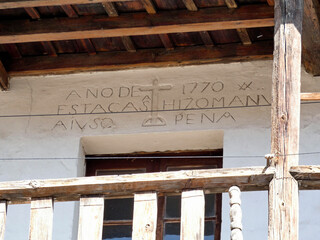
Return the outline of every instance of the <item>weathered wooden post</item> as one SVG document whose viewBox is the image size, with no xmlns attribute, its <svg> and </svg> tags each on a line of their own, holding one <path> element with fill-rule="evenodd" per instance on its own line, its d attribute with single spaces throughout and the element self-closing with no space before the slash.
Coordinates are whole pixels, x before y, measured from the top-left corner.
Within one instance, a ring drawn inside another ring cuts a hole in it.
<svg viewBox="0 0 320 240">
<path fill-rule="evenodd" d="M 243 240 L 242 229 L 242 218 L 241 201 L 240 196 L 241 192 L 239 188 L 236 186 L 234 186 L 229 189 L 230 203 L 230 220 L 231 234 L 230 239 L 233 240 Z"/>
<path fill-rule="evenodd" d="M 269 194 L 269 240 L 282 240 L 286 239 L 294 240 L 298 240 L 298 184 L 289 172 L 291 166 L 298 165 L 299 139 L 300 117 L 300 80 L 301 58 L 301 40 L 303 9 L 303 0 L 275 0 L 275 25 L 274 48 L 274 59 L 272 89 L 272 131 L 271 152 L 274 156 L 273 163 L 276 170 L 274 178 L 270 183 Z"/>
</svg>

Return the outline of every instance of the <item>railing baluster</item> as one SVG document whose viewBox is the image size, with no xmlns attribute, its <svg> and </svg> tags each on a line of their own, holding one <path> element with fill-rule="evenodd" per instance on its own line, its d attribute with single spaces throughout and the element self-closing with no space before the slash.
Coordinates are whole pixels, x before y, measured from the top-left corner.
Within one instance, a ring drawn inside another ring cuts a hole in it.
<svg viewBox="0 0 320 240">
<path fill-rule="evenodd" d="M 157 194 L 152 192 L 153 193 L 148 193 L 138 193 L 134 195 L 134 206 L 133 225 L 133 229 L 132 240 L 156 240 L 157 216 Z"/>
<path fill-rule="evenodd" d="M 181 240 L 204 240 L 204 217 L 205 205 L 204 194 L 203 190 L 189 190 L 182 192 L 181 215 Z"/>
<path fill-rule="evenodd" d="M 102 197 L 81 197 L 80 200 L 80 212 L 79 221 L 78 236 L 78 240 L 101 240 L 102 238 L 103 219 L 104 209 L 104 198 Z"/>
<path fill-rule="evenodd" d="M 6 223 L 7 207 L 7 202 L 5 200 L 1 200 L 0 203 L 0 240 L 4 240 L 5 228 Z"/>
<path fill-rule="evenodd" d="M 31 202 L 31 210 L 30 223 L 29 240 L 51 240 L 52 238 L 53 213 L 53 202 L 52 198 L 43 198 L 41 199 L 32 199 Z"/>
<path fill-rule="evenodd" d="M 231 240 L 243 240 L 242 229 L 242 218 L 241 201 L 240 196 L 241 192 L 239 188 L 240 187 L 234 186 L 229 189 L 230 203 L 230 216 L 231 236 Z"/>
</svg>

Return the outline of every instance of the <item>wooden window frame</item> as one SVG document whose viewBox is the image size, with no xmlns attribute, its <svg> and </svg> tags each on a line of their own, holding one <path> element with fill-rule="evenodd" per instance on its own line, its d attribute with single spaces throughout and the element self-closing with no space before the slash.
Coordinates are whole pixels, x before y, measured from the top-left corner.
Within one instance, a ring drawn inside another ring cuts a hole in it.
<svg viewBox="0 0 320 240">
<path fill-rule="evenodd" d="M 168 167 L 174 167 L 185 166 L 187 165 L 193 168 L 198 165 L 200 167 L 205 165 L 209 166 L 213 166 L 217 168 L 222 168 L 223 163 L 222 158 L 217 158 L 217 156 L 222 156 L 223 154 L 222 148 L 218 150 L 182 151 L 168 152 L 161 152 L 149 153 L 141 152 L 129 154 L 119 154 L 98 156 L 100 159 L 90 159 L 90 157 L 98 157 L 91 155 L 86 156 L 86 176 L 94 176 L 98 174 L 98 171 L 108 170 L 116 170 L 145 169 L 147 170 L 144 172 L 150 172 L 167 171 Z M 170 223 L 181 222 L 177 219 L 164 219 L 165 211 L 165 195 L 160 193 L 158 194 L 158 210 L 157 233 L 157 240 L 163 240 L 164 227 L 165 223 Z M 205 221 L 215 220 L 214 240 L 220 240 L 221 236 L 221 220 L 222 198 L 222 194 L 216 194 L 215 207 L 215 217 L 206 217 Z M 104 226 L 121 225 L 132 225 L 132 220 L 109 220 L 104 222 Z M 213 156 L 213 158 L 197 158 L 197 156 Z M 192 156 L 195 158 L 182 158 L 185 156 Z M 109 158 L 112 157 L 112 159 L 103 159 L 103 157 Z M 160 158 L 156 158 L 152 159 L 152 157 L 162 157 Z M 142 159 L 137 157 L 145 157 Z M 208 160 L 211 163 L 208 165 Z M 119 157 L 119 159 L 115 158 Z"/>
</svg>

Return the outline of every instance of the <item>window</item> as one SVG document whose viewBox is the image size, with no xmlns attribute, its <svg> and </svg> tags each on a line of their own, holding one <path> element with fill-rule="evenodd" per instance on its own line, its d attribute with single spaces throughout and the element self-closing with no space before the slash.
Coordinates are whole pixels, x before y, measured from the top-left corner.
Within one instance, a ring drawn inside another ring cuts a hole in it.
<svg viewBox="0 0 320 240">
<path fill-rule="evenodd" d="M 104 175 L 127 174 L 167 171 L 176 171 L 190 169 L 209 169 L 222 167 L 222 159 L 214 157 L 210 158 L 210 156 L 222 156 L 222 149 L 215 151 L 204 151 L 190 152 L 186 151 L 180 152 L 152 153 L 139 153 L 127 155 L 109 155 L 96 159 L 90 159 L 91 156 L 87 156 L 86 176 Z M 131 240 L 133 213 L 133 196 L 123 197 L 124 198 L 108 199 L 105 200 L 105 205 L 103 235 L 104 240 Z M 181 194 L 177 194 L 163 195 L 159 194 L 158 201 L 158 213 L 157 240 L 180 240 Z M 205 194 L 205 240 L 220 240 L 221 222 L 221 194 Z M 183 157 L 188 155 L 188 159 Z M 199 156 L 206 156 L 205 158 Z"/>
</svg>

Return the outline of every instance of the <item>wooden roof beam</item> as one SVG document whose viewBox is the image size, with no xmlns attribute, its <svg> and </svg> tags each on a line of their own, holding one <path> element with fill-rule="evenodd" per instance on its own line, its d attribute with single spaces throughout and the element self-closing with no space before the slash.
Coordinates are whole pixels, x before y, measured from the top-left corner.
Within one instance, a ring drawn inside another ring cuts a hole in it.
<svg viewBox="0 0 320 240">
<path fill-rule="evenodd" d="M 0 1 L 0 9 L 24 8 L 31 7 L 59 6 L 62 5 L 83 4 L 101 3 L 104 2 L 120 2 L 133 1 L 131 0 L 2 0 L 4 1 Z"/>
<path fill-rule="evenodd" d="M 8 75 L 6 70 L 1 61 L 0 62 L 0 86 L 2 90 L 8 90 L 9 86 L 9 84 Z"/>
<path fill-rule="evenodd" d="M 218 46 L 213 48 L 201 47 L 192 47 L 180 48 L 170 51 L 166 51 L 166 49 L 142 50 L 135 52 L 101 52 L 96 55 L 89 56 L 86 54 L 67 54 L 61 55 L 57 58 L 48 58 L 44 56 L 38 57 L 27 57 L 13 61 L 8 67 L 9 76 L 26 75 L 57 74 L 84 71 L 113 70 L 142 67 L 175 66 L 208 63 L 222 63 L 236 61 L 246 61 L 266 59 L 272 59 L 273 45 L 272 41 L 254 43 L 248 47 L 241 44 L 229 44 Z"/>
<path fill-rule="evenodd" d="M 43 19 L 33 22 L 23 20 L 9 21 L 11 22 L 3 21 L 0 24 L 0 44 L 45 41 L 52 41 L 93 38 L 116 37 L 140 35 L 163 34 L 167 33 L 188 32 L 211 31 L 218 30 L 244 28 L 269 27 L 274 25 L 273 12 L 273 8 L 265 5 L 247 5 L 233 10 L 229 9 L 214 8 L 202 9 L 196 12 L 180 10 L 169 12 L 161 12 L 157 14 L 150 15 L 146 13 L 124 14 L 118 17 L 110 18 L 106 16 L 92 16 L 80 17 L 76 19 L 70 18 Z"/>
</svg>

